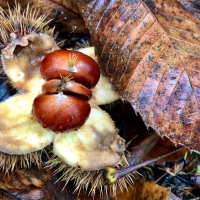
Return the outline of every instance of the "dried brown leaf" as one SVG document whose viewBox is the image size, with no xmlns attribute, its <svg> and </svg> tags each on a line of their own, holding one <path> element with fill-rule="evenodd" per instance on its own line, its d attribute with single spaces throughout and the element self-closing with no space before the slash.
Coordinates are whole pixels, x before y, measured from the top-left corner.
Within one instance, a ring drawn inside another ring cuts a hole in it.
<svg viewBox="0 0 200 200">
<path fill-rule="evenodd" d="M 48 172 L 41 170 L 41 171 L 34 167 L 27 169 L 20 169 L 18 168 L 13 171 L 12 174 L 8 175 L 5 175 L 3 171 L 2 173 L 0 170 L 0 188 L 6 191 L 6 192 L 14 194 L 15 196 L 19 195 L 18 196 L 23 194 L 24 195 L 28 193 L 32 195 L 37 193 L 37 195 L 39 195 L 38 193 L 39 189 L 37 188 L 42 188 L 49 180 L 51 177 L 51 176 L 50 172 Z"/>
<path fill-rule="evenodd" d="M 152 200 L 158 199 L 163 200 L 168 200 L 170 196 L 170 189 L 168 188 L 162 187 L 158 185 L 154 182 L 148 182 L 142 179 L 141 179 L 134 183 L 134 189 L 130 188 L 129 187 L 128 191 L 123 194 L 119 194 L 117 198 L 119 200 L 131 200 L 135 199 L 140 200 L 147 200 L 145 199 Z"/>
<path fill-rule="evenodd" d="M 47 174 L 42 171 L 39 171 L 35 168 L 32 168 L 28 169 L 17 169 L 11 174 L 9 176 L 4 174 L 5 173 L 0 171 L 0 188 L 6 190 L 11 190 L 9 189 L 18 190 L 23 190 L 28 188 L 33 185 L 37 187 L 41 187 L 47 181 L 49 177 L 49 174 L 47 177 Z"/>
<path fill-rule="evenodd" d="M 74 199 L 73 189 L 74 191 L 74 189 L 71 184 L 67 185 L 63 191 L 64 186 L 63 182 L 54 183 L 57 181 L 57 176 L 51 177 L 51 172 L 49 171 L 38 170 L 37 168 L 31 167 L 33 168 L 25 169 L 18 169 L 14 170 L 14 172 L 8 176 L 6 175 L 2 172 L 0 172 L 0 199 L 3 199 L 7 200 L 5 196 L 4 195 L 11 197 L 15 199 L 32 200 L 58 200 L 56 199 L 70 200 Z M 2 198 L 1 197 L 2 194 Z"/>
<path fill-rule="evenodd" d="M 0 193 L 0 199 L 3 200 L 11 200 L 13 199 L 7 196 L 2 193 Z"/>
<path fill-rule="evenodd" d="M 86 1 L 78 0 L 78 5 L 85 21 L 92 35 L 101 66 L 105 73 L 122 97 L 129 101 L 132 105 L 136 112 L 140 113 L 147 127 L 151 127 L 162 136 L 167 136 L 176 144 L 180 143 L 189 147 L 194 150 L 200 151 L 200 139 L 199 135 L 200 129 L 200 113 L 199 111 L 200 103 L 200 22 L 195 14 L 185 9 L 178 1 L 172 0 L 122 0 L 90 0 Z"/>
</svg>

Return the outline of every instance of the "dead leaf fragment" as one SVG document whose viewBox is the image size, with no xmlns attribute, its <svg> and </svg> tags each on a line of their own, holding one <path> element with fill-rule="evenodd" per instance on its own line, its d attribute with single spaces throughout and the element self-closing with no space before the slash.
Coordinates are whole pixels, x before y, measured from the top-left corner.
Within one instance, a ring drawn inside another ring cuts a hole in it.
<svg viewBox="0 0 200 200">
<path fill-rule="evenodd" d="M 63 191 L 64 186 L 63 182 L 54 183 L 58 180 L 56 176 L 52 177 L 51 176 L 51 172 L 49 171 L 38 170 L 37 168 L 33 167 L 32 168 L 26 169 L 16 169 L 13 173 L 8 176 L 7 177 L 4 173 L 0 172 L 0 199 L 5 199 L 6 200 L 10 199 L 11 198 L 6 198 L 6 196 L 16 199 L 31 200 L 54 200 L 61 199 L 70 200 L 74 199 L 74 197 L 72 184 L 68 184 Z M 1 197 L 2 194 L 2 198 Z"/>
<path fill-rule="evenodd" d="M 136 199 L 139 200 L 157 200 L 155 199 L 164 200 L 168 200 L 170 196 L 170 190 L 169 188 L 165 188 L 158 185 L 154 182 L 148 182 L 143 179 L 139 179 L 141 180 L 137 180 L 134 185 L 134 189 L 129 188 L 128 191 L 123 194 L 119 194 L 117 197 L 118 200 L 125 200 L 123 199 L 130 200 Z"/>
<path fill-rule="evenodd" d="M 78 5 L 81 9 L 82 15 L 92 35 L 101 66 L 105 74 L 110 80 L 122 97 L 129 101 L 132 105 L 136 112 L 139 112 L 147 127 L 151 127 L 162 136 L 167 136 L 176 144 L 183 144 L 194 150 L 200 151 L 200 81 L 200 22 L 193 13 L 185 9 L 178 1 L 164 0 L 103 0 L 105 1 L 95 0 L 86 1 L 79 0 Z"/>
<path fill-rule="evenodd" d="M 39 171 L 36 167 L 31 167 L 33 168 L 25 169 L 20 169 L 18 168 L 11 174 L 9 176 L 0 171 L 0 188 L 9 192 L 22 191 L 30 190 L 33 187 L 43 187 L 44 183 L 45 185 L 51 177 L 51 173 L 50 172 L 42 171 L 44 170 Z"/>
<path fill-rule="evenodd" d="M 12 200 L 12 198 L 10 198 L 2 193 L 0 193 L 0 199 L 3 200 Z"/>
</svg>

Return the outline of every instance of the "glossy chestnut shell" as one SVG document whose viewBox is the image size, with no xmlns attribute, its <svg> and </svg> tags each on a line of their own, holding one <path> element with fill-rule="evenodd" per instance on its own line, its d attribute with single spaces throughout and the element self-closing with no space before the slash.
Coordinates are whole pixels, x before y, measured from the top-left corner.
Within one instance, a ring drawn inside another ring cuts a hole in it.
<svg viewBox="0 0 200 200">
<path fill-rule="evenodd" d="M 39 123 L 45 128 L 51 129 L 52 131 L 57 132 L 61 132 L 74 130 L 82 126 L 85 122 L 89 115 L 91 109 L 89 103 L 83 99 L 70 95 L 65 95 L 61 92 L 62 93 L 54 94 L 42 94 L 36 97 L 33 103 L 33 108 L 32 112 L 33 114 L 36 118 Z"/>
<path fill-rule="evenodd" d="M 52 94 L 57 93 L 62 91 L 63 93 L 75 95 L 79 96 L 87 100 L 88 100 L 92 97 L 92 93 L 91 90 L 81 84 L 78 83 L 74 81 L 66 81 L 58 79 L 48 80 L 45 84 L 44 83 L 42 87 L 43 93 L 45 93 Z"/>
<path fill-rule="evenodd" d="M 40 69 L 42 77 L 46 80 L 57 79 L 59 79 L 63 77 L 69 77 L 73 79 L 75 81 L 84 85 L 89 88 L 91 88 L 95 86 L 99 80 L 100 74 L 100 70 L 98 65 L 94 59 L 82 53 L 77 51 L 67 50 L 56 50 L 46 55 L 41 64 L 41 68 Z"/>
<path fill-rule="evenodd" d="M 92 93 L 90 89 L 96 85 L 99 80 L 100 76 L 100 70 L 98 65 L 94 59 L 82 53 L 77 51 L 65 50 L 56 50 L 46 55 L 42 61 L 40 71 L 43 78 L 47 80 L 47 83 L 43 84 L 42 89 L 44 94 L 39 95 L 34 99 L 32 112 L 37 121 L 44 127 L 58 133 L 69 131 L 80 128 L 84 124 L 88 117 L 91 109 L 89 104 L 87 101 L 92 97 Z"/>
</svg>

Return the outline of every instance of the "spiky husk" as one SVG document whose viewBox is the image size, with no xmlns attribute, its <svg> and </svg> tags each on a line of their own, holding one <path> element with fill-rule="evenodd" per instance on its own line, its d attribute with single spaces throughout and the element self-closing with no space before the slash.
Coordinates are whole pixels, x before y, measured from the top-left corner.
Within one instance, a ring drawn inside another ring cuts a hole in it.
<svg viewBox="0 0 200 200">
<path fill-rule="evenodd" d="M 66 182 L 64 187 L 67 185 L 69 181 L 73 182 L 75 186 L 75 188 L 74 192 L 78 193 L 82 192 L 89 195 L 94 197 L 97 193 L 102 197 L 105 196 L 109 196 L 116 197 L 118 188 L 122 192 L 123 192 L 129 188 L 127 187 L 133 185 L 135 179 L 139 177 L 136 171 L 123 177 L 116 181 L 115 183 L 108 185 L 105 184 L 105 179 L 104 175 L 105 170 L 85 171 L 78 167 L 71 167 L 67 165 L 58 157 L 54 155 L 53 154 L 49 161 L 48 160 L 45 164 L 45 168 L 53 170 L 54 175 L 59 174 L 57 173 L 62 174 L 60 177 L 57 181 L 62 181 Z M 128 167 L 128 163 L 125 156 L 123 154 L 121 162 L 116 166 L 119 170 L 123 168 Z"/>
<path fill-rule="evenodd" d="M 44 150 L 35 151 L 37 152 L 32 152 L 28 154 L 20 155 L 12 155 L 1 152 L 0 153 L 0 170 L 4 172 L 5 174 L 9 175 L 14 169 L 18 167 L 23 168 L 30 168 L 33 164 L 37 166 L 40 170 L 42 167 L 43 163 L 42 159 L 42 155 L 45 150 L 43 149 Z"/>
<path fill-rule="evenodd" d="M 17 35 L 19 37 L 21 37 L 28 34 L 32 32 L 43 32 L 47 31 L 50 33 L 54 32 L 44 28 L 48 23 L 49 22 L 45 22 L 47 15 L 40 15 L 39 17 L 39 10 L 36 11 L 36 10 L 32 8 L 28 5 L 26 9 L 22 11 L 20 4 L 16 4 L 14 8 L 12 10 L 9 6 L 8 11 L 9 12 L 5 12 L 1 6 L 0 9 L 0 35 L 1 45 L 7 45 L 10 41 L 10 34 L 13 33 Z"/>
</svg>

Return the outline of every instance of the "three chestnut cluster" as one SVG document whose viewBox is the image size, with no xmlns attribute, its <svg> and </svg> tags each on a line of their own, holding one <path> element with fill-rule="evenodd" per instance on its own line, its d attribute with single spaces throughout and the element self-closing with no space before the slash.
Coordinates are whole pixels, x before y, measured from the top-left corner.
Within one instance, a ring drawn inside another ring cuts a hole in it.
<svg viewBox="0 0 200 200">
<path fill-rule="evenodd" d="M 32 112 L 38 122 L 45 128 L 47 128 L 55 132 L 63 132 L 68 131 L 75 130 L 79 128 L 84 124 L 88 117 L 91 109 L 88 101 L 92 96 L 91 88 L 95 86 L 98 82 L 100 77 L 100 70 L 98 65 L 94 59 L 82 53 L 77 51 L 67 50 L 56 50 L 46 55 L 41 64 L 41 68 L 40 69 L 41 75 L 47 82 L 42 86 L 43 94 L 41 94 L 34 99 Z"/>
</svg>

